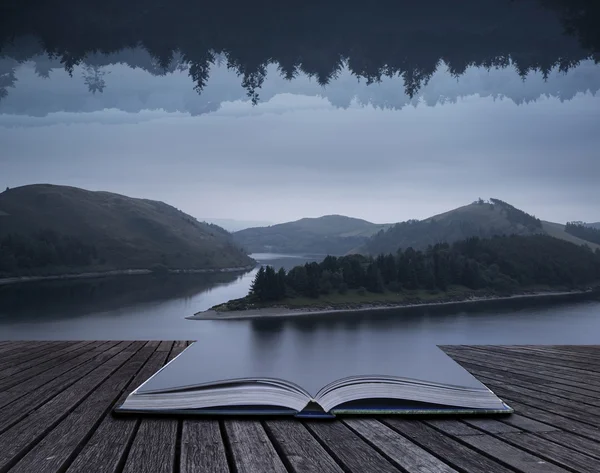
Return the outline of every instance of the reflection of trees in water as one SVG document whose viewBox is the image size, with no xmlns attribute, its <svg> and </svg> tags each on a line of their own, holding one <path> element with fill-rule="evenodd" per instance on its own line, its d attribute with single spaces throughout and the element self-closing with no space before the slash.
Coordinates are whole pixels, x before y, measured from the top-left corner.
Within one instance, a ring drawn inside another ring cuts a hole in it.
<svg viewBox="0 0 600 473">
<path fill-rule="evenodd" d="M 426 0 L 408 5 L 402 2 L 379 2 L 372 8 L 339 0 L 325 3 L 303 2 L 292 7 L 270 0 L 223 5 L 181 0 L 173 2 L 137 0 L 128 3 L 126 12 L 121 2 L 109 0 L 100 3 L 66 0 L 45 2 L 45 8 L 39 8 L 35 0 L 20 2 L 11 16 L 0 19 L 0 44 L 6 45 L 9 37 L 35 33 L 42 39 L 42 49 L 59 59 L 65 69 L 71 72 L 75 66 L 89 61 L 89 55 L 111 54 L 140 45 L 149 51 L 152 60 L 143 67 L 157 75 L 186 68 L 200 93 L 206 85 L 211 66 L 218 57 L 238 74 L 249 98 L 257 103 L 268 65 L 275 64 L 286 79 L 293 79 L 300 71 L 324 86 L 337 76 L 345 63 L 354 76 L 370 84 L 389 78 L 402 79 L 406 95 L 413 97 L 431 78 L 442 59 L 453 75 L 460 76 L 471 66 L 504 68 L 512 62 L 523 77 L 535 70 L 546 76 L 556 67 L 566 71 L 584 59 L 600 52 L 598 21 L 598 3 L 594 0 L 523 0 L 519 2 L 466 0 L 458 4 L 444 0 Z M 92 90 L 101 90 L 101 80 L 92 81 Z M 566 39 L 564 31 L 572 36 Z"/>
<path fill-rule="evenodd" d="M 104 77 L 108 72 L 101 70 L 99 66 L 94 66 L 86 65 L 84 68 L 83 78 L 84 76 L 84 82 L 88 88 L 89 91 L 94 94 L 99 91 L 101 94 L 106 86 L 106 84 Z"/>
<path fill-rule="evenodd" d="M 234 273 L 221 273 L 217 274 L 186 274 L 161 277 L 152 275 L 125 276 L 65 281 L 51 281 L 0 286 L 0 317 L 5 314 L 14 319 L 21 314 L 53 314 L 66 317 L 82 315 L 86 313 L 105 311 L 146 303 L 164 301 L 172 299 L 189 298 L 208 290 L 219 284 L 234 282 L 239 275 Z"/>
</svg>

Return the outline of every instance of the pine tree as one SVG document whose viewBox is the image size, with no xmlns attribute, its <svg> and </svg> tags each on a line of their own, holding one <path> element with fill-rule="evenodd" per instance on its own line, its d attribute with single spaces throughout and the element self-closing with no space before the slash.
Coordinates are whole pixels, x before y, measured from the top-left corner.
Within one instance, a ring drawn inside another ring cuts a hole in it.
<svg viewBox="0 0 600 473">
<path fill-rule="evenodd" d="M 265 275 L 265 269 L 262 265 L 256 274 L 254 279 L 251 285 L 249 295 L 254 297 L 261 301 L 265 301 L 265 282 L 266 284 Z"/>
</svg>

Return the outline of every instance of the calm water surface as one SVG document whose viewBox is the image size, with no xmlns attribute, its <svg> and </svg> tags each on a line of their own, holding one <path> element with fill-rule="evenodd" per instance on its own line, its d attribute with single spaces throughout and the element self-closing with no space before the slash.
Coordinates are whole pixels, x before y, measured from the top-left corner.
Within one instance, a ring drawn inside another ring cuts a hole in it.
<svg viewBox="0 0 600 473">
<path fill-rule="evenodd" d="M 254 271 L 241 275 L 206 275 L 159 278 L 142 276 L 102 279 L 91 281 L 52 282 L 0 288 L 0 339 L 204 339 L 246 345 L 254 351 L 274 345 L 283 350 L 303 350 L 317 357 L 320 348 L 331 344 L 376 346 L 380 343 L 398 343 L 414 345 L 477 343 L 600 343 L 600 302 L 515 301 L 478 306 L 419 309 L 327 316 L 237 321 L 189 321 L 184 317 L 229 299 L 245 295 L 254 275 Z M 252 255 L 260 262 L 289 268 L 312 258 L 266 254 Z"/>
</svg>

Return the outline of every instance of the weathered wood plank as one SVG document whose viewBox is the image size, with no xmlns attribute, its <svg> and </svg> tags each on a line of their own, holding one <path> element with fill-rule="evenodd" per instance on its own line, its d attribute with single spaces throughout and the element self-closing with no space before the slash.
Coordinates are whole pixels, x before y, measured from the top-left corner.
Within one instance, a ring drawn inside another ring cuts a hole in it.
<svg viewBox="0 0 600 473">
<path fill-rule="evenodd" d="M 465 417 L 462 421 L 470 426 L 478 428 L 486 432 L 494 434 L 515 433 L 522 432 L 514 426 L 507 424 L 495 419 L 483 418 L 473 418 Z"/>
<path fill-rule="evenodd" d="M 52 342 L 36 347 L 30 350 L 22 351 L 20 350 L 3 357 L 0 360 L 0 370 L 3 370 L 8 367 L 17 365 L 27 361 L 43 357 L 69 345 L 69 342 Z"/>
<path fill-rule="evenodd" d="M 33 350 L 37 350 L 44 346 L 46 346 L 57 343 L 49 341 L 45 342 L 16 341 L 8 341 L 6 345 L 0 347 L 0 360 L 3 360 L 7 357 L 15 353 L 25 353 L 29 352 Z"/>
<path fill-rule="evenodd" d="M 536 420 L 523 416 L 519 414 L 513 414 L 501 420 L 501 421 L 508 424 L 513 426 L 523 431 L 532 432 L 548 432 L 560 430 L 555 427 L 549 424 L 540 422 Z"/>
<path fill-rule="evenodd" d="M 541 408 L 521 403 L 516 400 L 509 400 L 512 407 L 521 415 L 552 425 L 556 427 L 596 441 L 600 441 L 600 431 L 597 427 L 588 425 L 565 417 L 559 414 L 547 411 Z M 509 417 L 507 421 L 511 418 Z"/>
<path fill-rule="evenodd" d="M 275 420 L 265 422 L 265 429 L 282 454 L 281 457 L 287 460 L 290 469 L 296 473 L 343 473 L 343 470 L 338 466 L 334 460 L 323 448 L 301 423 L 296 420 Z"/>
<path fill-rule="evenodd" d="M 345 420 L 344 422 L 362 437 L 374 446 L 396 464 L 409 473 L 417 473 L 421 472 L 436 473 L 453 473 L 457 471 L 417 445 L 375 419 L 361 418 Z"/>
<path fill-rule="evenodd" d="M 550 381 L 565 383 L 572 381 L 581 386 L 583 380 L 588 378 L 587 389 L 596 391 L 600 391 L 600 380 L 592 377 L 590 372 L 577 373 L 573 370 L 565 369 L 561 369 L 538 363 L 522 360 L 518 362 L 513 362 L 500 355 L 492 353 L 482 355 L 477 353 L 462 351 L 448 350 L 448 353 L 458 362 L 464 361 L 486 366 L 491 366 L 495 368 L 509 372 L 515 372 L 525 374 L 530 374 L 534 373 L 538 377 L 542 375 L 550 378 Z"/>
<path fill-rule="evenodd" d="M 567 390 L 566 386 L 572 386 L 586 390 L 581 393 L 596 396 L 600 391 L 600 386 L 590 383 L 583 383 L 581 377 L 571 376 L 563 374 L 558 377 L 553 372 L 537 368 L 533 370 L 530 368 L 523 368 L 517 365 L 509 366 L 505 364 L 500 364 L 495 358 L 477 358 L 450 351 L 447 353 L 456 361 L 469 370 L 473 368 L 503 372 L 507 375 L 516 374 L 529 379 L 539 379 L 539 382 L 546 381 Z"/>
<path fill-rule="evenodd" d="M 287 471 L 260 422 L 256 421 L 234 420 L 226 420 L 224 423 L 229 445 L 236 467 L 237 473 L 252 473 L 256 472 L 267 473 L 271 472 L 278 473 L 284 473 Z"/>
<path fill-rule="evenodd" d="M 78 450 L 91 435 L 99 422 L 110 410 L 115 400 L 150 356 L 155 348 L 142 348 L 131 358 L 98 387 L 80 404 L 71 412 L 53 429 L 10 470 L 14 473 L 24 473 L 36 471 L 63 471 Z"/>
<path fill-rule="evenodd" d="M 457 469 L 471 473 L 511 473 L 512 471 L 497 462 L 490 459 L 486 456 L 439 432 L 421 421 L 389 417 L 381 420 L 388 425 L 428 451 Z"/>
<path fill-rule="evenodd" d="M 97 473 L 112 473 L 119 471 L 120 465 L 124 464 L 126 451 L 132 442 L 133 436 L 140 423 L 140 418 L 132 416 L 116 417 L 111 414 L 104 418 L 90 439 L 68 469 L 66 473 L 86 473 L 90 471 Z M 114 405 L 118 405 L 123 402 L 127 395 L 145 381 L 164 365 L 166 354 L 162 352 L 154 352 L 147 361 Z M 145 346 L 155 350 L 159 342 L 150 342 Z"/>
<path fill-rule="evenodd" d="M 71 344 L 63 349 L 54 352 L 43 357 L 43 359 L 36 359 L 7 369 L 3 371 L 4 376 L 0 376 L 0 390 L 5 390 L 23 381 L 31 378 L 49 369 L 54 368 L 64 362 L 68 362 L 80 354 L 88 351 L 99 344 L 96 342 L 87 342 L 75 343 Z"/>
<path fill-rule="evenodd" d="M 528 451 L 538 456 L 549 460 L 562 466 L 562 467 L 584 473 L 598 473 L 600 470 L 600 460 L 555 443 L 530 433 L 521 433 L 519 434 L 504 434 L 502 437 L 503 440 L 510 443 L 514 446 Z"/>
<path fill-rule="evenodd" d="M 125 471 L 162 471 L 166 472 L 174 470 L 176 460 L 174 456 L 176 448 L 178 427 L 180 422 L 176 420 L 163 418 L 161 419 L 142 419 L 131 449 L 125 465 Z M 173 341 L 162 341 L 157 348 L 157 353 L 161 353 L 167 357 L 166 362 L 170 361 L 181 349 L 173 349 Z M 151 445 L 157 443 L 161 444 L 161 448 L 151 449 Z"/>
<path fill-rule="evenodd" d="M 117 354 L 125 350 L 129 344 L 128 342 L 122 342 L 105 351 L 92 360 L 82 364 L 81 366 L 50 382 L 42 385 L 38 390 L 25 394 L 21 394 L 17 391 L 12 393 L 13 402 L 8 403 L 0 409 L 0 432 L 3 432 L 33 411 L 47 402 L 55 396 L 80 380 L 81 378 L 111 359 Z"/>
<path fill-rule="evenodd" d="M 542 437 L 569 448 L 594 457 L 600 460 L 600 443 L 596 441 L 592 441 L 569 432 L 561 431 L 555 431 L 551 432 L 545 432 L 538 434 Z"/>
<path fill-rule="evenodd" d="M 490 456 L 496 460 L 520 471 L 524 473 L 551 473 L 566 472 L 566 470 L 537 456 L 530 454 L 503 441 L 487 435 L 479 435 L 477 436 L 462 436 L 461 440 L 478 450 Z"/>
<path fill-rule="evenodd" d="M 99 342 L 96 346 L 73 358 L 69 362 L 63 363 L 32 378 L 22 381 L 12 387 L 0 389 L 0 408 L 18 399 L 22 398 L 27 394 L 36 391 L 36 395 L 30 400 L 35 403 L 37 401 L 44 403 L 43 392 L 49 393 L 58 392 L 53 390 L 57 386 L 62 386 L 61 381 L 71 378 L 77 378 L 79 372 L 76 368 L 103 353 L 116 346 L 118 342 Z"/>
<path fill-rule="evenodd" d="M 473 349 L 487 356 L 491 353 L 501 356 L 509 363 L 519 363 L 523 362 L 532 363 L 559 371 L 565 370 L 580 374 L 597 375 L 600 370 L 600 366 L 595 363 L 576 362 L 567 360 L 562 358 L 545 355 L 539 353 L 523 352 L 518 346 L 511 350 L 492 346 L 483 348 L 477 347 Z"/>
<path fill-rule="evenodd" d="M 477 373 L 479 377 L 485 377 L 514 386 L 527 388 L 544 393 L 551 394 L 592 406 L 600 407 L 600 394 L 586 389 L 582 389 L 542 380 L 534 376 L 526 376 L 507 371 L 500 371 L 484 366 L 461 362 L 462 365 L 472 373 Z"/>
<path fill-rule="evenodd" d="M 180 466 L 180 473 L 194 473 L 198 472 L 207 473 L 229 473 L 230 471 L 218 420 L 183 420 L 181 447 Z"/>
<path fill-rule="evenodd" d="M 52 362 L 57 359 L 61 359 L 76 351 L 84 348 L 84 347 L 93 343 L 92 341 L 82 341 L 80 342 L 70 342 L 57 350 L 52 351 L 51 353 L 45 354 L 41 360 L 39 358 L 12 363 L 4 368 L 0 368 L 0 380 L 2 380 L 8 376 L 13 376 L 29 369 L 43 364 Z"/>
<path fill-rule="evenodd" d="M 136 434 L 123 471 L 125 473 L 171 473 L 174 471 L 176 435 L 177 433 L 177 423 L 164 419 L 146 419 L 140 425 L 140 427 Z"/>
<path fill-rule="evenodd" d="M 129 347 L 116 355 L 49 401 L 34 411 L 28 416 L 0 435 L 0 443 L 3 447 L 0 451 L 0 471 L 15 463 L 30 448 L 36 443 L 51 429 L 59 422 L 99 385 L 139 350 L 141 343 L 123 342 Z"/>
<path fill-rule="evenodd" d="M 401 471 L 386 459 L 346 426 L 340 422 L 311 422 L 306 424 L 307 428 L 313 433 L 328 452 L 337 462 L 342 465 L 345 471 L 355 473 L 397 473 Z"/>
</svg>

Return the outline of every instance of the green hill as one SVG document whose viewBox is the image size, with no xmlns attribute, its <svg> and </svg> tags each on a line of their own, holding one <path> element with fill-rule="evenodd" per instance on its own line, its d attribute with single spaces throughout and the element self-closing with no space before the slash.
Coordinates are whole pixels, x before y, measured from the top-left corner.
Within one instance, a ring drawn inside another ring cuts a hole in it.
<svg viewBox="0 0 600 473">
<path fill-rule="evenodd" d="M 95 270 L 134 269 L 152 268 L 157 266 L 175 269 L 215 269 L 250 265 L 254 262 L 235 243 L 228 232 L 218 226 L 199 222 L 194 218 L 163 202 L 133 198 L 107 192 L 94 192 L 72 187 L 41 184 L 10 189 L 0 194 L 0 275 L 29 274 L 49 274 Z"/>
<path fill-rule="evenodd" d="M 450 243 L 472 237 L 486 238 L 498 235 L 530 235 L 544 232 L 542 221 L 498 199 L 490 199 L 489 202 L 480 201 L 422 220 L 414 220 L 398 223 L 385 231 L 381 231 L 375 235 L 362 246 L 354 250 L 354 252 L 367 254 L 394 253 L 400 248 L 424 249 L 428 246 L 443 242 Z"/>
<path fill-rule="evenodd" d="M 317 218 L 304 218 L 296 221 L 264 227 L 250 228 L 233 233 L 235 241 L 250 252 L 304 253 L 309 254 L 343 254 L 366 242 L 368 238 L 383 229 L 390 228 L 390 224 L 375 224 L 364 220 L 337 215 L 330 215 Z"/>
</svg>

